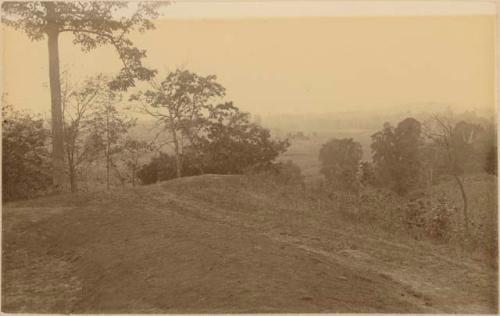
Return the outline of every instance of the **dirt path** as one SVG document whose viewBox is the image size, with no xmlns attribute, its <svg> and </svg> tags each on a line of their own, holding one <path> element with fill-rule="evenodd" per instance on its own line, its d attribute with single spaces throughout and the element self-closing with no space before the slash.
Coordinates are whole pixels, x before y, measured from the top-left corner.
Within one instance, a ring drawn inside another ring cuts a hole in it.
<svg viewBox="0 0 500 316">
<path fill-rule="evenodd" d="M 301 250 L 318 257 L 362 271 L 365 275 L 374 274 L 397 283 L 406 299 L 418 306 L 424 311 L 430 313 L 443 313 L 460 311 L 470 313 L 491 313 L 497 304 L 496 293 L 496 273 L 481 266 L 470 260 L 459 260 L 447 258 L 434 249 L 417 244 L 410 246 L 406 244 L 382 239 L 356 232 L 329 227 L 325 230 L 318 230 L 322 225 L 317 221 L 305 223 L 303 217 L 300 225 L 301 233 L 287 231 L 289 221 L 280 226 L 275 224 L 280 222 L 278 215 L 267 229 L 258 219 L 258 215 L 244 217 L 230 209 L 222 210 L 214 210 L 211 205 L 198 200 L 185 199 L 173 194 L 162 196 L 193 212 L 197 211 L 198 217 L 203 214 L 205 220 L 210 220 L 252 230 L 256 234 Z"/>
<path fill-rule="evenodd" d="M 4 312 L 45 312 L 104 313 L 108 312 L 203 313 L 314 312 L 495 312 L 491 278 L 496 276 L 471 263 L 456 264 L 434 252 L 355 233 L 346 229 L 319 224 L 322 218 L 287 216 L 275 210 L 258 209 L 254 213 L 237 205 L 224 203 L 215 204 L 187 193 L 181 194 L 171 184 L 164 186 L 150 186 L 109 194 L 97 194 L 79 203 L 64 205 L 57 201 L 33 202 L 42 205 L 13 205 L 3 209 L 3 270 L 2 295 Z"/>
</svg>

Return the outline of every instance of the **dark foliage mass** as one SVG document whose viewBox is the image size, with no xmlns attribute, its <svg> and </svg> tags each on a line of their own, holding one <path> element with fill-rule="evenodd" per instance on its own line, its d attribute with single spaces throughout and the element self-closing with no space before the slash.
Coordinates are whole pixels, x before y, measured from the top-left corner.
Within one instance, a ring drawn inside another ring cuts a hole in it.
<svg viewBox="0 0 500 316">
<path fill-rule="evenodd" d="M 289 145 L 287 140 L 282 141 L 272 139 L 269 130 L 254 123 L 250 122 L 250 114 L 242 112 L 231 103 L 224 103 L 211 108 L 209 116 L 204 122 L 202 132 L 198 134 L 195 143 L 198 148 L 198 155 L 200 159 L 203 171 L 207 173 L 230 174 L 236 174 L 243 173 L 245 169 L 251 166 L 267 164 L 271 162 L 287 149 Z M 194 152 L 193 156 L 198 156 Z"/>
<path fill-rule="evenodd" d="M 386 123 L 382 130 L 372 135 L 372 143 L 373 161 L 377 175 L 379 184 L 389 188 L 402 195 L 406 194 L 410 190 L 418 186 L 420 178 L 420 173 L 422 165 L 422 152 L 423 140 L 420 122 L 412 118 L 407 118 L 399 123 L 395 129 L 390 124 Z"/>
<path fill-rule="evenodd" d="M 360 161 L 362 157 L 362 146 L 349 137 L 344 139 L 333 139 L 322 146 L 319 155 L 319 159 L 322 166 L 321 171 L 332 188 L 341 191 L 349 191 L 353 192 L 358 190 L 359 186 L 359 182 L 357 176 L 359 169 Z"/>
<path fill-rule="evenodd" d="M 229 102 L 212 107 L 209 117 L 204 119 L 199 133 L 191 136 L 193 141 L 180 156 L 182 163 L 182 176 L 191 176 L 205 173 L 218 174 L 241 174 L 251 167 L 267 168 L 273 165 L 273 161 L 289 147 L 288 141 L 273 140 L 268 130 L 254 123 L 250 123 L 250 114 L 241 112 Z M 171 156 L 165 153 L 161 153 L 158 157 L 153 157 L 149 163 L 141 167 L 137 175 L 143 184 L 147 184 L 170 179 L 177 177 L 177 161 L 175 155 Z"/>
<path fill-rule="evenodd" d="M 33 117 L 29 115 L 13 111 L 10 106 L 4 106 L 2 110 L 3 121 L 2 140 L 2 197 L 3 201 L 30 198 L 42 193 L 50 187 L 52 182 L 50 172 L 50 165 L 49 161 L 50 157 L 47 147 L 49 132 L 43 125 L 43 120 Z"/>
<path fill-rule="evenodd" d="M 372 136 L 373 165 L 378 185 L 388 187 L 403 195 L 412 190 L 422 186 L 427 182 L 435 184 L 440 176 L 451 175 L 462 175 L 476 173 L 485 170 L 493 174 L 496 167 L 496 152 L 494 128 L 464 121 L 453 122 L 445 118 L 433 117 L 425 127 L 418 121 L 412 118 L 404 119 L 395 129 L 388 123 L 384 124 L 384 128 Z"/>
<path fill-rule="evenodd" d="M 225 88 L 217 82 L 215 75 L 202 76 L 190 71 L 179 69 L 167 74 L 160 83 L 152 81 L 151 88 L 145 91 L 141 91 L 131 96 L 130 100 L 137 102 L 142 110 L 154 118 L 157 122 L 163 126 L 163 131 L 168 134 L 173 146 L 173 153 L 176 160 L 176 176 L 180 178 L 183 174 L 183 165 L 182 158 L 184 151 L 183 138 L 190 143 L 190 150 L 199 157 L 200 146 L 199 141 L 199 135 L 206 126 L 207 120 L 207 111 L 213 108 L 213 104 L 225 96 Z M 197 165 L 202 173 L 201 161 Z"/>
<path fill-rule="evenodd" d="M 150 162 L 140 167 L 137 173 L 137 178 L 145 185 L 168 180 L 176 178 L 176 162 L 175 157 L 164 152 L 160 152 L 158 156 L 151 158 Z M 200 174 L 198 169 L 195 168 L 193 163 L 190 160 L 189 155 L 184 157 L 185 167 L 184 172 L 184 176 L 191 176 Z"/>
<path fill-rule="evenodd" d="M 372 163 L 367 161 L 363 161 L 365 162 L 361 162 L 360 167 L 360 176 L 359 174 L 360 180 L 360 184 L 366 186 L 375 186 L 377 183 L 377 179 L 374 168 Z"/>
<path fill-rule="evenodd" d="M 485 170 L 487 173 L 496 175 L 498 174 L 497 157 L 497 146 L 491 146 L 490 150 L 489 150 L 485 167 Z"/>
<path fill-rule="evenodd" d="M 298 185 L 304 187 L 305 183 L 301 168 L 291 160 L 287 160 L 286 162 L 281 162 L 261 164 L 254 165 L 250 167 L 245 170 L 245 174 L 251 177 L 255 177 L 263 182 L 268 181 L 274 182 L 275 184 L 287 186 L 296 186 Z"/>
</svg>

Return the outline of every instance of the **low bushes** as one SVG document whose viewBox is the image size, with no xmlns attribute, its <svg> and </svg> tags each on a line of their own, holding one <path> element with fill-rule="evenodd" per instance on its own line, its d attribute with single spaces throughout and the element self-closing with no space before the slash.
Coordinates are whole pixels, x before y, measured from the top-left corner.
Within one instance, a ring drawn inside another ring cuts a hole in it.
<svg viewBox="0 0 500 316">
<path fill-rule="evenodd" d="M 276 184 L 285 186 L 294 185 L 304 186 L 304 177 L 299 166 L 298 166 L 290 160 L 276 163 L 260 164 L 254 165 L 250 167 L 245 169 L 245 174 L 250 177 L 257 178 L 263 181 L 270 181 Z"/>
<path fill-rule="evenodd" d="M 50 133 L 44 126 L 42 119 L 22 112 L 14 111 L 12 107 L 8 105 L 4 105 L 2 109 L 3 122 L 2 129 L 2 201 L 8 201 L 25 199 L 43 195 L 52 190 L 52 183 L 50 157 L 50 153 L 48 149 L 48 144 L 50 140 Z"/>
<path fill-rule="evenodd" d="M 301 183 L 287 180 L 291 177 L 296 179 L 297 172 L 291 163 L 283 167 L 281 172 L 289 176 L 280 175 L 278 169 L 249 173 L 250 179 L 254 179 L 259 188 L 279 197 L 282 204 L 291 209 L 297 208 L 311 212 L 320 212 L 333 218 L 341 218 L 344 222 L 359 225 L 365 229 L 381 229 L 395 236 L 404 236 L 418 240 L 424 240 L 462 250 L 480 258 L 490 260 L 492 266 L 496 265 L 497 251 L 497 224 L 496 176 L 476 175 L 466 178 L 464 182 L 470 195 L 469 204 L 470 221 L 469 234 L 465 234 L 460 193 L 452 180 L 442 182 L 427 191 L 415 191 L 403 197 L 390 190 L 366 186 L 356 193 L 335 191 L 323 181 L 302 185 L 289 185 L 293 183 Z"/>
</svg>

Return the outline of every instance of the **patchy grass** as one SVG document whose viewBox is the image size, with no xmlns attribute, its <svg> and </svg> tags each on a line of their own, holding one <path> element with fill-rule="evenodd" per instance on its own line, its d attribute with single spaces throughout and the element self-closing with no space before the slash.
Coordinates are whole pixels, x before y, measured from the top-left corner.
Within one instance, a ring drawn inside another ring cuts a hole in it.
<svg viewBox="0 0 500 316">
<path fill-rule="evenodd" d="M 397 232 L 399 236 L 430 240 L 436 243 L 445 243 L 459 251 L 466 250 L 464 255 L 472 256 L 479 260 L 486 260 L 496 267 L 497 255 L 497 211 L 498 207 L 497 196 L 497 177 L 485 174 L 472 175 L 463 178 L 469 201 L 470 233 L 469 238 L 465 239 L 462 208 L 463 203 L 459 189 L 452 178 L 445 178 L 438 184 L 427 190 L 422 200 L 426 204 L 419 211 L 418 219 L 424 222 L 422 228 L 409 225 L 411 208 L 408 199 L 403 199 L 390 192 L 369 188 L 363 189 L 359 198 L 338 194 L 333 194 L 319 184 L 323 178 L 320 172 L 320 164 L 318 157 L 321 146 L 333 137 L 352 137 L 361 142 L 364 154 L 364 159 L 370 160 L 370 136 L 372 132 L 367 130 L 347 131 L 340 130 L 327 135 L 321 135 L 305 140 L 293 140 L 291 147 L 279 159 L 283 161 L 290 160 L 297 164 L 301 169 L 308 187 L 304 192 L 294 193 L 297 205 L 306 200 L 312 200 L 311 205 L 302 205 L 308 208 L 334 208 L 336 214 L 343 214 L 345 220 L 354 223 L 363 223 L 363 225 L 375 226 L 393 234 Z M 440 222 L 437 218 L 440 206 L 440 200 L 444 200 L 445 206 L 449 211 L 445 222 Z M 272 189 L 280 192 L 279 188 Z"/>
<path fill-rule="evenodd" d="M 4 312 L 101 313 L 178 313 L 327 312 L 426 312 L 495 313 L 497 309 L 496 271 L 486 264 L 455 253 L 448 247 L 391 234 L 371 222 L 351 220 L 348 210 L 343 211 L 319 190 L 306 191 L 302 186 L 282 186 L 256 177 L 206 175 L 175 180 L 148 186 L 69 196 L 57 196 L 5 205 L 3 215 L 2 308 Z"/>
</svg>

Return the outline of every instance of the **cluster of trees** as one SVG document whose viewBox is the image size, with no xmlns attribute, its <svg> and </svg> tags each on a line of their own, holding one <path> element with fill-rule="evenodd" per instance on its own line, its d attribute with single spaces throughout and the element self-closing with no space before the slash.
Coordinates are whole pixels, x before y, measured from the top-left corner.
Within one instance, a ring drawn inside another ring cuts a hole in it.
<svg viewBox="0 0 500 316">
<path fill-rule="evenodd" d="M 237 174 L 257 165 L 272 165 L 274 160 L 289 147 L 288 140 L 273 140 L 269 131 L 251 120 L 250 114 L 242 112 L 231 102 L 221 102 L 226 90 L 216 80 L 216 76 L 201 76 L 187 70 L 177 70 L 168 74 L 160 84 L 151 81 L 151 89 L 139 92 L 124 101 L 122 94 L 111 89 L 109 85 L 110 79 L 102 75 L 90 78 L 77 85 L 71 82 L 66 72 L 62 77 L 61 96 L 63 127 L 64 176 L 72 193 L 78 191 L 79 183 L 88 170 L 103 168 L 107 189 L 113 181 L 109 178 L 118 179 L 121 184 L 130 183 L 134 185 L 138 183 L 147 184 L 179 177 L 208 173 L 223 174 Z M 8 187 L 18 193 L 4 195 L 6 200 L 33 196 L 32 192 L 39 192 L 52 186 L 48 173 L 36 174 L 41 170 L 52 170 L 47 168 L 50 149 L 50 131 L 43 125 L 43 120 L 21 115 L 6 107 L 4 117 L 9 118 L 4 125 L 4 170 L 7 170 L 4 187 Z M 123 112 L 123 102 L 131 102 L 139 109 L 155 118 L 160 128 L 159 134 L 148 142 L 131 138 L 129 131 L 137 123 Z M 18 156 L 29 154 L 17 152 L 23 148 L 30 149 L 36 159 L 36 164 L 28 158 Z M 149 163 L 143 165 L 144 158 L 153 155 Z M 31 132 L 21 134 L 20 128 Z M 161 151 L 170 145 L 171 150 Z M 27 185 L 33 189 L 24 190 Z M 25 181 L 28 176 L 32 181 Z"/>
<path fill-rule="evenodd" d="M 151 79 L 157 71 L 143 67 L 142 60 L 147 55 L 145 51 L 135 47 L 129 36 L 132 31 L 144 32 L 155 27 L 150 19 L 158 17 L 158 8 L 168 2 L 137 2 L 135 10 L 132 14 L 120 15 L 119 11 L 128 8 L 128 2 L 107 1 L 91 2 L 84 1 L 66 2 L 42 1 L 16 2 L 2 2 L 2 22 L 9 26 L 22 31 L 33 41 L 46 41 L 48 46 L 48 57 L 51 100 L 52 174 L 54 187 L 61 189 L 65 179 L 64 173 L 65 167 L 65 151 L 64 130 L 59 55 L 59 36 L 65 32 L 74 35 L 73 43 L 80 46 L 83 52 L 88 52 L 98 47 L 108 45 L 114 47 L 123 65 L 117 76 L 109 82 L 109 87 L 116 91 L 123 91 L 135 85 L 136 80 L 146 80 Z"/>
<path fill-rule="evenodd" d="M 73 85 L 65 75 L 61 91 L 61 96 L 63 127 L 63 141 L 64 165 L 63 173 L 65 181 L 62 185 L 70 188 L 71 192 L 77 192 L 80 177 L 100 164 L 104 166 L 106 187 L 110 188 L 111 176 L 118 178 L 122 183 L 127 182 L 135 183 L 136 176 L 140 163 L 139 157 L 152 149 L 148 143 L 130 138 L 128 132 L 135 125 L 135 121 L 126 116 L 119 107 L 121 100 L 120 95 L 109 89 L 107 77 L 99 76 L 86 80 L 80 85 Z M 50 152 L 53 140 L 44 120 L 25 113 L 14 111 L 11 105 L 3 105 L 3 118 L 3 176 L 4 200 L 26 198 L 54 189 L 51 173 L 53 166 L 50 162 Z"/>
<path fill-rule="evenodd" d="M 47 41 L 51 105 L 50 132 L 44 125 L 42 120 L 4 108 L 3 163 L 4 170 L 3 187 L 13 191 L 4 193 L 4 199 L 26 198 L 49 188 L 60 192 L 68 182 L 72 192 L 78 191 L 79 176 L 102 161 L 106 171 L 106 184 L 109 189 L 111 172 L 123 183 L 131 182 L 134 186 L 138 178 L 147 183 L 154 180 L 193 174 L 212 173 L 240 173 L 249 166 L 257 164 L 269 164 L 288 147 L 288 142 L 271 140 L 269 131 L 250 121 L 250 115 L 242 112 L 230 102 L 222 102 L 226 90 L 216 80 L 216 76 L 201 76 L 185 70 L 170 72 L 159 84 L 155 78 L 158 71 L 145 67 L 142 62 L 147 53 L 134 45 L 129 36 L 133 32 L 142 32 L 155 28 L 151 20 L 158 16 L 158 8 L 169 2 L 135 2 L 133 14 L 122 14 L 130 3 L 124 2 L 6 2 L 2 3 L 2 23 L 22 31 L 33 41 Z M 84 53 L 105 45 L 114 47 L 123 67 L 113 79 L 100 76 L 89 79 L 80 85 L 73 85 L 67 76 L 61 76 L 59 61 L 59 35 L 64 33 L 73 34 L 73 44 L 79 45 Z M 129 101 L 134 101 L 146 113 L 156 118 L 168 140 L 162 144 L 153 144 L 156 139 L 147 143 L 129 137 L 128 132 L 136 122 L 124 115 L 120 105 L 124 102 L 122 93 L 135 85 L 137 80 L 148 82 L 151 88 L 133 95 Z M 149 165 L 141 166 L 142 157 L 154 149 L 159 150 L 166 145 L 173 145 L 172 153 L 163 153 L 152 159 Z M 160 170 L 153 176 L 150 170 Z"/>
<path fill-rule="evenodd" d="M 242 112 L 231 102 L 221 102 L 226 90 L 216 80 L 216 76 L 202 76 L 186 70 L 178 70 L 168 74 L 160 84 L 152 84 L 152 89 L 141 91 L 131 97 L 145 112 L 156 118 L 162 127 L 161 132 L 167 137 L 167 141 L 162 144 L 172 146 L 172 154 L 162 153 L 157 157 L 152 158 L 150 163 L 141 168 L 139 176 L 144 184 L 177 177 L 206 173 L 227 174 L 243 173 L 246 168 L 260 164 L 269 164 L 290 146 L 287 140 L 273 140 L 269 131 L 251 120 L 250 114 Z"/>
<path fill-rule="evenodd" d="M 152 149 L 149 143 L 131 138 L 128 133 L 131 128 L 135 126 L 136 120 L 128 117 L 120 106 L 123 101 L 121 94 L 116 92 L 109 88 L 110 79 L 98 74 L 98 76 L 85 81 L 79 86 L 71 85 L 69 81 L 64 81 L 61 96 L 62 105 L 64 146 L 66 173 L 69 179 L 71 192 L 76 192 L 78 188 L 78 176 L 93 164 L 102 159 L 106 171 L 105 182 L 108 189 L 111 182 L 110 178 L 112 171 L 121 183 L 130 182 L 135 185 L 136 173 L 139 167 L 139 159 L 141 155 L 146 153 Z"/>
<path fill-rule="evenodd" d="M 385 187 L 394 191 L 401 195 L 405 195 L 414 190 L 436 183 L 440 177 L 446 175 L 451 176 L 461 182 L 462 175 L 482 172 L 497 175 L 496 140 L 496 132 L 493 124 L 480 124 L 464 121 L 454 122 L 450 118 L 434 115 L 427 121 L 422 123 L 412 117 L 399 122 L 395 128 L 390 123 L 385 123 L 382 129 L 372 135 L 372 161 L 362 161 L 362 149 L 359 143 L 350 138 L 342 139 L 333 139 L 322 146 L 319 156 L 322 167 L 321 172 L 332 186 L 338 190 L 355 191 L 363 185 Z"/>
<path fill-rule="evenodd" d="M 31 2 L 2 2 L 2 22 L 24 32 L 33 41 L 47 40 L 51 104 L 50 132 L 41 119 L 17 112 L 8 106 L 3 106 L 3 178 L 4 198 L 23 198 L 51 187 L 60 190 L 68 181 L 71 191 L 77 191 L 79 175 L 99 161 L 103 162 L 106 172 L 106 183 L 109 188 L 111 172 L 123 183 L 130 182 L 135 185 L 138 178 L 144 183 L 188 175 L 208 173 L 241 173 L 250 166 L 272 164 L 275 158 L 289 147 L 288 141 L 273 140 L 269 132 L 232 104 L 224 101 L 225 89 L 213 76 L 203 76 L 184 70 L 171 71 L 158 83 L 156 70 L 145 67 L 142 62 L 147 53 L 134 45 L 128 36 L 135 31 L 143 32 L 155 27 L 150 19 L 158 17 L 158 10 L 165 2 L 137 2 L 133 14 L 119 15 L 128 6 L 127 2 Z M 402 195 L 420 187 L 433 183 L 441 175 L 447 174 L 454 178 L 464 197 L 464 213 L 467 209 L 467 200 L 461 175 L 482 170 L 497 174 L 494 128 L 464 121 L 456 123 L 435 115 L 430 121 L 423 124 L 412 118 L 405 119 L 395 127 L 385 123 L 382 130 L 372 136 L 373 162 L 361 162 L 362 152 L 360 144 L 350 139 L 333 139 L 322 147 L 319 157 L 322 163 L 321 171 L 335 190 L 355 192 L 363 185 L 386 187 Z M 58 38 L 61 33 L 70 33 L 85 53 L 104 45 L 113 46 L 124 66 L 113 79 L 97 75 L 77 87 L 60 75 Z M 153 150 L 153 140 L 149 143 L 130 138 L 128 132 L 136 123 L 121 112 L 122 92 L 135 85 L 137 80 L 149 82 L 150 88 L 132 95 L 131 100 L 143 111 L 156 119 L 166 140 L 154 148 L 161 153 L 151 159 L 149 164 L 141 166 L 141 158 Z M 160 150 L 167 145 L 173 149 L 167 153 Z"/>
<path fill-rule="evenodd" d="M 461 194 L 463 202 L 463 213 L 465 221 L 466 231 L 468 227 L 468 205 L 467 194 L 462 177 L 466 174 L 484 172 L 497 175 L 496 140 L 496 132 L 493 124 L 480 124 L 463 121 L 455 122 L 450 118 L 437 115 L 433 115 L 428 121 L 422 123 L 412 117 L 399 122 L 395 128 L 390 123 L 385 123 L 382 129 L 372 135 L 372 161 L 362 161 L 362 149 L 360 144 L 352 139 L 333 139 L 322 146 L 319 156 L 322 165 L 321 172 L 334 190 L 352 192 L 357 193 L 362 186 L 371 186 L 387 188 L 403 196 L 413 191 L 428 188 L 437 182 L 440 177 L 449 176 L 453 178 Z"/>
</svg>

